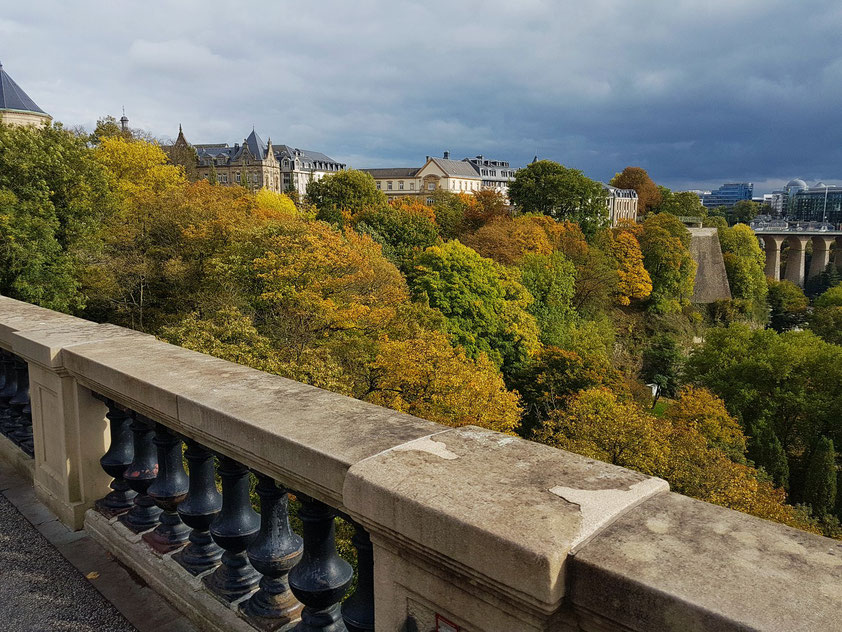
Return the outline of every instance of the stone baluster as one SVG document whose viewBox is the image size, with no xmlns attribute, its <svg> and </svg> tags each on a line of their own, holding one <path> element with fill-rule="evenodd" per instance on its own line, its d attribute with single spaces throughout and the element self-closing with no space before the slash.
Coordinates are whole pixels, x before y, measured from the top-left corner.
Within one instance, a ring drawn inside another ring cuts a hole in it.
<svg viewBox="0 0 842 632">
<path fill-rule="evenodd" d="M 211 524 L 210 531 L 212 538 L 224 551 L 221 560 L 221 565 L 211 574 L 203 578 L 207 587 L 224 601 L 232 602 L 252 592 L 257 586 L 260 576 L 252 566 L 246 554 L 246 549 L 259 530 L 260 519 L 257 513 L 251 508 L 249 496 L 249 471 L 245 466 L 228 457 L 220 456 L 218 469 L 222 482 L 222 508 Z"/>
<path fill-rule="evenodd" d="M 189 489 L 186 499 L 178 505 L 178 512 L 185 524 L 192 528 L 189 537 L 189 544 L 173 556 L 178 563 L 193 575 L 198 575 L 219 566 L 223 550 L 213 540 L 209 532 L 210 525 L 222 507 L 222 497 L 215 485 L 213 453 L 194 440 L 186 439 L 187 448 L 185 454 L 189 471 Z"/>
<path fill-rule="evenodd" d="M 304 605 L 300 621 L 294 632 L 347 632 L 340 610 L 340 603 L 353 578 L 353 571 L 350 565 L 337 554 L 335 543 L 335 511 L 323 503 L 311 498 L 300 496 L 302 503 L 299 516 L 303 523 L 304 554 L 300 562 L 290 573 L 289 581 L 292 592 Z"/>
<path fill-rule="evenodd" d="M 134 449 L 131 426 L 131 417 L 129 412 L 110 399 L 100 395 L 94 394 L 97 399 L 104 402 L 108 409 L 106 416 L 109 421 L 110 443 L 108 450 L 100 459 L 100 463 L 104 471 L 113 478 L 110 487 L 112 491 L 102 498 L 96 501 L 95 508 L 104 515 L 111 517 L 125 513 L 133 506 L 133 501 L 137 493 L 129 487 L 123 475 L 133 460 L 134 454 Z"/>
<path fill-rule="evenodd" d="M 354 594 L 342 603 L 342 615 L 349 632 L 369 632 L 374 630 L 374 570 L 373 549 L 370 536 L 366 530 L 356 522 L 352 522 L 355 530 L 352 542 L 357 551 L 357 584 Z"/>
<path fill-rule="evenodd" d="M 119 520 L 135 533 L 146 531 L 157 526 L 161 510 L 156 505 L 152 498 L 148 496 L 147 491 L 157 475 L 158 467 L 155 448 L 153 443 L 154 429 L 154 422 L 139 414 L 133 413 L 133 420 L 131 426 L 133 437 L 134 454 L 132 462 L 125 470 L 124 477 L 129 487 L 137 493 L 133 501 L 134 505 L 128 512 L 120 516 Z"/>
<path fill-rule="evenodd" d="M 155 427 L 154 444 L 156 448 L 158 464 L 158 472 L 155 479 L 148 488 L 147 493 L 162 511 L 158 524 L 153 531 L 144 534 L 143 539 L 158 552 L 165 553 L 181 547 L 188 541 L 190 529 L 181 519 L 177 511 L 178 506 L 185 498 L 188 492 L 188 476 L 184 469 L 181 438 L 165 426 L 159 423 Z"/>
<path fill-rule="evenodd" d="M 26 362 L 22 359 L 16 358 L 17 391 L 13 397 L 9 400 L 10 412 L 9 422 L 6 428 L 7 435 L 18 443 L 20 442 L 20 430 L 28 421 L 31 425 L 31 417 L 27 421 L 25 409 L 29 401 L 29 390 L 28 367 Z"/>
<path fill-rule="evenodd" d="M 247 616 L 270 620 L 273 630 L 299 618 L 302 606 L 290 591 L 288 579 L 289 573 L 302 557 L 303 542 L 301 537 L 293 533 L 289 523 L 287 490 L 279 485 L 270 477 L 256 473 L 258 480 L 256 490 L 260 500 L 261 525 L 259 533 L 248 547 L 247 554 L 254 568 L 263 574 L 258 591 L 242 604 L 242 612 Z"/>
</svg>

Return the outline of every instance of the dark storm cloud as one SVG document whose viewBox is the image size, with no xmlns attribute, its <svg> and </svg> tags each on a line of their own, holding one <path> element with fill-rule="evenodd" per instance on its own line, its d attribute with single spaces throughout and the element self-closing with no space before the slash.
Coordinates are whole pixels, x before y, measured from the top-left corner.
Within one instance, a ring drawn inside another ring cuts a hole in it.
<svg viewBox="0 0 842 632">
<path fill-rule="evenodd" d="M 795 176 L 829 180 L 842 177 L 842 131 L 837 123 L 842 93 L 842 7 L 831 1 L 718 0 L 698 1 L 639 0 L 547 1 L 390 2 L 325 0 L 315 3 L 269 2 L 81 2 L 14 3 L 0 16 L 0 61 L 41 106 L 66 124 L 92 127 L 97 118 L 125 106 L 133 124 L 162 137 L 172 137 L 181 122 L 191 142 L 240 141 L 255 126 L 265 139 L 324 151 L 355 166 L 414 165 L 446 148 L 459 157 L 483 153 L 526 164 L 536 152 L 604 180 L 630 163 L 646 167 L 657 181 L 676 187 L 703 186 L 734 179 L 754 180 L 763 190 Z"/>
</svg>

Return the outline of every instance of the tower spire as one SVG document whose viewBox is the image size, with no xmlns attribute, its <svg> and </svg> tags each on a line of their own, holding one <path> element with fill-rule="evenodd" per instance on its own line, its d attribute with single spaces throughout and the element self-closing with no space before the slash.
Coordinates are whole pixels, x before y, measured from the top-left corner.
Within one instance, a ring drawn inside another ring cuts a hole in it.
<svg viewBox="0 0 842 632">
<path fill-rule="evenodd" d="M 122 132 L 128 132 L 128 124 L 129 120 L 126 115 L 125 112 L 125 108 L 123 105 L 122 110 L 122 116 L 120 120 L 121 128 Z"/>
</svg>

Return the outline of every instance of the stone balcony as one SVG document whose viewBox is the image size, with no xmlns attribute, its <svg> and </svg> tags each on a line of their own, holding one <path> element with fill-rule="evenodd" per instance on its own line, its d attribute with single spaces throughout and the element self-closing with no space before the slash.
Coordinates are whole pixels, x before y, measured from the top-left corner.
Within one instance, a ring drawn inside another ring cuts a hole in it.
<svg viewBox="0 0 842 632">
<path fill-rule="evenodd" d="M 0 296 L 0 429 L 0 468 L 14 467 L 31 480 L 38 497 L 70 528 L 83 529 L 203 630 L 376 630 L 380 632 L 647 631 L 842 631 L 842 543 L 673 494 L 664 481 L 535 443 L 474 427 L 450 428 L 174 346 L 130 330 L 88 322 Z M 355 527 L 356 570 L 336 556 L 333 523 L 337 515 Z M 286 511 L 290 493 L 299 505 L 303 539 L 289 529 Z M 261 515 L 251 509 L 248 486 L 256 479 Z M 357 589 L 342 601 L 353 577 Z"/>
</svg>

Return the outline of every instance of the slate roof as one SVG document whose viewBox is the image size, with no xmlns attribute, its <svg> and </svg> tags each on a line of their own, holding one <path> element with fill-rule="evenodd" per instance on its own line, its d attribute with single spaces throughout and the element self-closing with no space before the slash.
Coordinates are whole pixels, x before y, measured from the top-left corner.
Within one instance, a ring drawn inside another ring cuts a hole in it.
<svg viewBox="0 0 842 632">
<path fill-rule="evenodd" d="M 362 172 L 368 173 L 375 178 L 385 178 L 392 177 L 396 178 L 407 177 L 414 177 L 420 169 L 419 167 L 414 167 L 410 168 L 385 168 L 365 169 L 361 169 Z"/>
<path fill-rule="evenodd" d="M 12 79 L 0 64 L 0 109 L 26 111 L 46 115 L 46 114 Z"/>
<path fill-rule="evenodd" d="M 479 175 L 474 166 L 467 162 L 434 157 L 430 159 L 449 176 L 468 178 L 479 179 Z"/>
<path fill-rule="evenodd" d="M 216 144 L 199 144 L 193 145 L 200 158 L 212 158 L 218 163 L 221 159 L 226 162 L 239 160 L 246 145 L 251 153 L 258 160 L 263 160 L 267 157 L 268 144 L 253 130 L 245 140 L 245 144 L 232 146 L 226 143 Z M 322 153 L 313 151 L 294 148 L 287 145 L 273 145 L 273 151 L 277 160 L 284 158 L 293 159 L 297 157 L 303 162 L 311 164 L 310 168 L 315 168 L 314 163 L 325 163 L 345 167 L 345 165 Z"/>
</svg>

